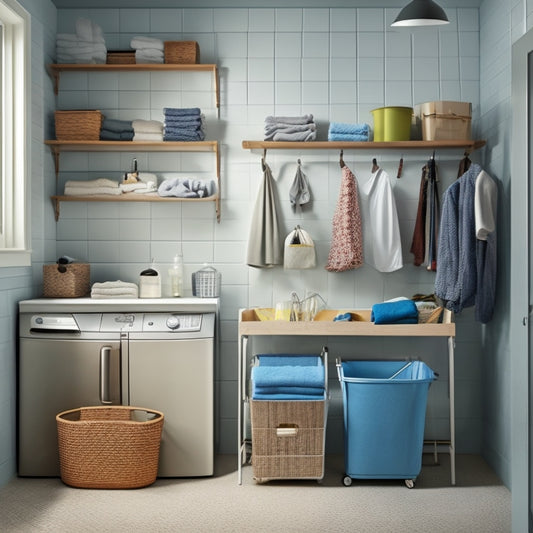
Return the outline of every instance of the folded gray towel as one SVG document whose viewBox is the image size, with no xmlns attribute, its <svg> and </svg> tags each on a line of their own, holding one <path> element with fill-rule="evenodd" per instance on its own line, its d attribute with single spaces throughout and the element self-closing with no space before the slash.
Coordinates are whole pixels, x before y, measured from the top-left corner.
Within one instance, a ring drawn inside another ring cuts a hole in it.
<svg viewBox="0 0 533 533">
<path fill-rule="evenodd" d="M 278 124 L 267 127 L 265 125 L 265 136 L 264 140 L 274 140 L 274 136 L 277 134 L 281 134 L 288 135 L 286 134 L 308 133 L 316 131 L 316 125 L 313 123 L 309 124 L 303 125 L 287 125 L 283 126 Z"/>
<path fill-rule="evenodd" d="M 291 117 L 292 116 L 267 116 L 265 120 L 265 124 L 277 123 L 281 123 L 295 125 L 307 124 L 313 122 L 313 114 L 307 114 L 307 115 Z"/>
<path fill-rule="evenodd" d="M 312 141 L 316 140 L 316 131 L 303 131 L 305 132 L 287 133 L 279 132 L 275 134 L 272 140 L 277 141 L 296 141 L 294 142 L 303 141 Z"/>
</svg>

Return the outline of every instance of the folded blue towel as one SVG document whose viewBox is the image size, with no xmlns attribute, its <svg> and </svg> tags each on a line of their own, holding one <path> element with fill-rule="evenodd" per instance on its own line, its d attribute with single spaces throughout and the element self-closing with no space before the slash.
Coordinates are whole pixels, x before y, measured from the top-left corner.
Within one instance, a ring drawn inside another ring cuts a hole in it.
<svg viewBox="0 0 533 533">
<path fill-rule="evenodd" d="M 126 120 L 112 119 L 104 118 L 102 125 L 102 129 L 107 130 L 118 133 L 125 132 L 129 132 L 129 131 L 133 132 L 133 128 L 132 121 Z"/>
<path fill-rule="evenodd" d="M 328 133 L 342 134 L 361 135 L 369 136 L 369 125 L 365 123 L 361 123 L 359 124 L 355 123 L 351 123 L 331 122 L 329 126 Z"/>
<path fill-rule="evenodd" d="M 318 356 L 286 354 L 257 354 L 256 356 L 259 360 L 260 366 L 322 366 L 322 359 Z"/>
<path fill-rule="evenodd" d="M 164 125 L 166 127 L 184 128 L 188 129 L 199 128 L 202 126 L 202 119 L 184 120 L 173 120 L 165 118 Z"/>
<path fill-rule="evenodd" d="M 257 366 L 252 367 L 251 378 L 254 383 L 259 386 L 267 386 L 271 387 L 286 386 L 313 387 L 323 387 L 325 377 L 324 368 L 316 366 Z"/>
<path fill-rule="evenodd" d="M 325 390 L 324 386 L 322 387 L 304 387 L 294 386 L 290 387 L 280 386 L 270 387 L 264 386 L 260 386 L 253 382 L 253 394 L 296 394 L 315 395 L 319 396 L 324 394 Z"/>
<path fill-rule="evenodd" d="M 192 115 L 193 116 L 202 114 L 200 108 L 169 108 L 165 107 L 163 110 L 165 116 L 188 116 Z"/>
<path fill-rule="evenodd" d="M 377 324 L 399 324 L 418 323 L 418 310 L 414 301 L 410 300 L 396 300 L 398 301 L 380 303 L 372 305 L 371 321 Z"/>
<path fill-rule="evenodd" d="M 335 141 L 358 142 L 365 142 L 369 140 L 368 134 L 357 134 L 335 133 L 328 133 L 328 141 Z"/>
<path fill-rule="evenodd" d="M 324 400 L 326 397 L 325 392 L 321 395 L 292 394 L 258 394 L 257 396 L 253 396 L 252 399 L 257 400 L 266 400 L 289 401 L 300 400 L 311 401 Z"/>
<path fill-rule="evenodd" d="M 182 130 L 175 132 L 164 132 L 163 141 L 202 141 L 205 139 L 205 135 L 203 131 L 189 131 Z"/>
<path fill-rule="evenodd" d="M 130 131 L 117 132 L 105 129 L 100 130 L 100 140 L 112 140 L 125 141 L 129 141 L 133 140 L 134 134 L 133 129 L 130 133 Z"/>
</svg>

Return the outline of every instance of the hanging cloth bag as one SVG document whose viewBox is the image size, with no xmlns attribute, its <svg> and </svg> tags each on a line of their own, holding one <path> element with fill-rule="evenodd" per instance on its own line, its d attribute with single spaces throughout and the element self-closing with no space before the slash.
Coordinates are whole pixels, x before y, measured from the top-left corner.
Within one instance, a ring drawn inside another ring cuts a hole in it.
<svg viewBox="0 0 533 533">
<path fill-rule="evenodd" d="M 316 267 L 316 253 L 314 243 L 309 234 L 298 226 L 286 236 L 284 246 L 284 269 L 310 269 Z"/>
<path fill-rule="evenodd" d="M 308 203 L 311 199 L 309 188 L 309 184 L 306 176 L 301 169 L 301 160 L 298 158 L 298 166 L 294 180 L 289 191 L 289 198 L 293 208 L 300 207 Z"/>
</svg>

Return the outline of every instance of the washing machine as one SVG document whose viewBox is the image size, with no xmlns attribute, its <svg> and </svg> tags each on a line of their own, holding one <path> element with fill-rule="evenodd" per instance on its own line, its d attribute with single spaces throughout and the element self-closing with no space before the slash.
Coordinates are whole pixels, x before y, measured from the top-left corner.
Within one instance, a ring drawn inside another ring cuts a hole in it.
<svg viewBox="0 0 533 533">
<path fill-rule="evenodd" d="M 30 300 L 19 303 L 18 406 L 18 472 L 20 476 L 59 476 L 59 464 L 55 415 L 62 411 L 90 405 L 128 405 L 155 409 L 163 412 L 165 417 L 160 452 L 158 477 L 187 477 L 210 476 L 214 470 L 214 371 L 216 318 L 218 310 L 218 299 L 182 299 L 94 301 L 90 299 L 60 300 Z"/>
</svg>

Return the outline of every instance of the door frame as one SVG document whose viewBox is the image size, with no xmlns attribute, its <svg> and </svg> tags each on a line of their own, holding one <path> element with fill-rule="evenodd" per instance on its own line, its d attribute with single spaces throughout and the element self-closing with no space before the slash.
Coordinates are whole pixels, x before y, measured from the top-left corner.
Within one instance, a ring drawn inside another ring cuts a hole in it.
<svg viewBox="0 0 533 533">
<path fill-rule="evenodd" d="M 533 62 L 530 70 L 530 56 L 533 52 L 533 30 L 530 30 L 512 45 L 512 100 L 511 183 L 510 191 L 511 207 L 510 215 L 511 253 L 510 269 L 511 273 L 510 337 L 511 377 L 511 472 L 512 518 L 513 531 L 530 531 L 531 498 L 530 399 L 531 382 L 530 369 L 530 321 L 529 304 L 530 298 L 529 275 L 530 261 L 529 256 L 531 231 L 530 230 L 530 169 L 533 165 L 533 156 L 529 149 L 533 139 L 530 133 L 530 115 L 532 111 L 533 95 L 533 83 L 528 80 L 533 76 Z"/>
</svg>

